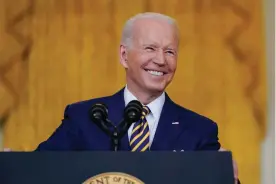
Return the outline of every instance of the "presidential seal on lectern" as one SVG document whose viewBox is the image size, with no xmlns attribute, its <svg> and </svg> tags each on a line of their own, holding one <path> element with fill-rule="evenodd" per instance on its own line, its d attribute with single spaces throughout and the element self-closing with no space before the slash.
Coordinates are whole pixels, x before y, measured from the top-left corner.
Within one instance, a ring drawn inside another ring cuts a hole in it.
<svg viewBox="0 0 276 184">
<path fill-rule="evenodd" d="M 106 172 L 108 173 L 103 173 L 92 177 L 86 180 L 83 184 L 146 184 L 143 182 L 139 179 L 135 177 L 125 173 L 115 172 Z"/>
</svg>

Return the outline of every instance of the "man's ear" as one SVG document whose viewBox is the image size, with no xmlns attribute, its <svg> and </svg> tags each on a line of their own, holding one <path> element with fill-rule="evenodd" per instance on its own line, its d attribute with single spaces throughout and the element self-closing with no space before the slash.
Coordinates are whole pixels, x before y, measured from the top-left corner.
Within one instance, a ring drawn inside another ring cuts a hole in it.
<svg viewBox="0 0 276 184">
<path fill-rule="evenodd" d="M 119 52 L 120 56 L 120 62 L 123 66 L 124 68 L 128 68 L 128 56 L 127 58 L 128 54 L 127 56 L 127 50 L 126 46 L 125 46 L 121 44 L 120 47 L 120 54 Z"/>
</svg>

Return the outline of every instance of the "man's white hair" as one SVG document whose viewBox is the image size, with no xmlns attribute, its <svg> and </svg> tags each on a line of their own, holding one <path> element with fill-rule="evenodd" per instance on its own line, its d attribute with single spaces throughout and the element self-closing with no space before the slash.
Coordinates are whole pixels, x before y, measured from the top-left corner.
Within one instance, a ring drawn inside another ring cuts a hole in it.
<svg viewBox="0 0 276 184">
<path fill-rule="evenodd" d="M 122 44 L 127 47 L 131 47 L 130 46 L 132 42 L 133 26 L 135 22 L 136 21 L 140 19 L 149 18 L 153 19 L 157 19 L 166 21 L 170 24 L 174 26 L 175 26 L 178 35 L 178 28 L 175 20 L 169 16 L 163 14 L 151 12 L 146 12 L 144 13 L 140 13 L 134 16 L 127 20 L 124 26 L 122 33 L 121 44 Z"/>
</svg>

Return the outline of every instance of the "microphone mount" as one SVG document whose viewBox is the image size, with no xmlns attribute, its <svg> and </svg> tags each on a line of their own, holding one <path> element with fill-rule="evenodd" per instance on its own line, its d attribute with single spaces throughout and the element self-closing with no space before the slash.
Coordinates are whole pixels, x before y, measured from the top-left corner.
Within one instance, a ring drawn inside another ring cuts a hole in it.
<svg viewBox="0 0 276 184">
<path fill-rule="evenodd" d="M 129 102 L 127 106 L 125 107 L 124 112 L 123 120 L 117 126 L 111 122 L 108 118 L 108 111 L 107 107 L 103 104 L 99 103 L 92 106 L 90 110 L 90 117 L 93 122 L 109 136 L 111 137 L 111 142 L 112 150 L 114 151 L 118 151 L 119 144 L 122 137 L 125 135 L 132 123 L 137 122 L 140 118 L 142 114 L 142 110 L 143 108 L 142 104 L 138 101 L 136 100 L 132 100 L 134 101 Z"/>
</svg>

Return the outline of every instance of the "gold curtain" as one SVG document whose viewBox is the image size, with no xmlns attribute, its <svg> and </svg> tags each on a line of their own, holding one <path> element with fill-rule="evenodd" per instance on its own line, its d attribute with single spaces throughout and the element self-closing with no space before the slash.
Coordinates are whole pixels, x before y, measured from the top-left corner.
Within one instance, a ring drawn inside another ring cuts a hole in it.
<svg viewBox="0 0 276 184">
<path fill-rule="evenodd" d="M 262 4 L 261 0 L 140 0 L 96 0 L 0 0 L 0 112 L 0 122 L 4 129 L 4 145 L 15 150 L 33 150 L 39 143 L 47 138 L 59 124 L 66 104 L 95 97 L 108 95 L 112 94 L 124 86 L 124 71 L 118 61 L 118 46 L 123 23 L 131 16 L 139 12 L 154 11 L 171 15 L 178 21 L 181 32 L 181 40 L 180 55 L 177 73 L 173 83 L 169 86 L 168 93 L 176 102 L 199 113 L 209 117 L 217 122 L 219 126 L 219 136 L 224 148 L 232 150 L 234 156 L 238 163 L 240 176 L 243 183 L 258 184 L 260 179 L 260 144 L 265 133 L 266 111 L 266 89 L 263 29 Z"/>
</svg>

